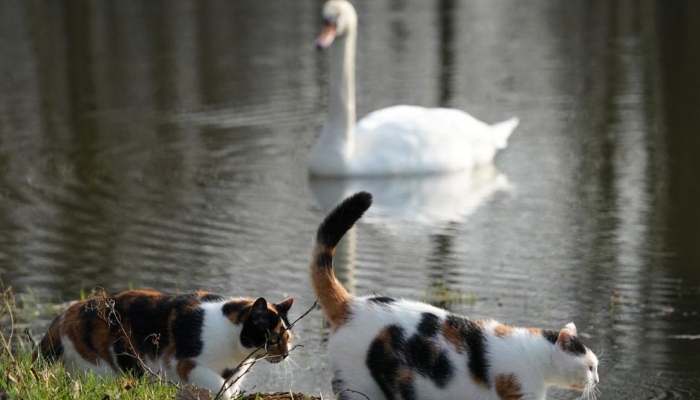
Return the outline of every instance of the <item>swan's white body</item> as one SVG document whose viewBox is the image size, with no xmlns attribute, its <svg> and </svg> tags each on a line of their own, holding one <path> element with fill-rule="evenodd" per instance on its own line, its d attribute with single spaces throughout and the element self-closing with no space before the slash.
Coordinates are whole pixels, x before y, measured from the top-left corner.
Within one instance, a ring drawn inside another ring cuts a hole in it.
<svg viewBox="0 0 700 400">
<path fill-rule="evenodd" d="M 318 47 L 327 47 L 336 42 L 330 49 L 330 87 L 328 116 L 321 133 L 311 152 L 309 163 L 310 173 L 321 176 L 367 176 L 451 172 L 473 168 L 477 165 L 491 162 L 497 150 L 507 147 L 507 139 L 520 121 L 515 118 L 493 125 L 489 125 L 460 110 L 440 108 L 427 108 L 403 105 L 386 108 L 372 112 L 355 124 L 355 53 L 357 18 L 354 8 L 346 0 L 330 0 L 324 7 L 323 15 L 327 23 L 317 41 Z"/>
</svg>

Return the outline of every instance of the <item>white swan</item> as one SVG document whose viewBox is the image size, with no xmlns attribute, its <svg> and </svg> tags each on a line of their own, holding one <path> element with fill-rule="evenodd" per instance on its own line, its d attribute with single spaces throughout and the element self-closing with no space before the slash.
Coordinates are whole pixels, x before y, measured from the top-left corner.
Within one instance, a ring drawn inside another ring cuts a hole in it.
<svg viewBox="0 0 700 400">
<path fill-rule="evenodd" d="M 330 87 L 328 116 L 321 133 L 310 154 L 309 169 L 311 174 L 321 176 L 365 176 L 438 173 L 470 169 L 477 165 L 491 162 L 497 150 L 506 147 L 508 138 L 519 122 L 517 117 L 491 126 L 460 110 L 400 105 L 374 111 L 355 124 L 355 52 L 357 29 L 357 15 L 352 5 L 344 0 L 330 0 L 323 6 L 323 29 L 315 41 L 318 48 L 330 48 Z"/>
</svg>

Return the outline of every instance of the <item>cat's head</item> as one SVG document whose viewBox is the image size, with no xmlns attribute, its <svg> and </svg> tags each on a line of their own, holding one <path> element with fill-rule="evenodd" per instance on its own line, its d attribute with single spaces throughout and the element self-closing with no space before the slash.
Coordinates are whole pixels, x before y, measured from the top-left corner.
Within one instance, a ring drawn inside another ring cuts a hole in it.
<svg viewBox="0 0 700 400">
<path fill-rule="evenodd" d="M 599 384 L 598 367 L 598 360 L 596 355 L 582 343 L 578 337 L 576 326 L 572 323 L 568 323 L 564 328 L 559 331 L 555 344 L 556 348 L 554 359 L 557 371 L 554 384 L 558 386 L 585 391 L 591 390 Z"/>
<path fill-rule="evenodd" d="M 288 356 L 292 337 L 291 333 L 288 331 L 289 325 L 287 314 L 293 303 L 293 298 L 289 298 L 277 304 L 267 302 L 263 297 L 259 298 L 251 305 L 248 313 L 244 314 L 243 327 L 240 336 L 241 344 L 245 347 L 252 349 L 263 346 L 258 357 L 263 357 L 270 362 L 275 363 L 282 361 Z"/>
</svg>

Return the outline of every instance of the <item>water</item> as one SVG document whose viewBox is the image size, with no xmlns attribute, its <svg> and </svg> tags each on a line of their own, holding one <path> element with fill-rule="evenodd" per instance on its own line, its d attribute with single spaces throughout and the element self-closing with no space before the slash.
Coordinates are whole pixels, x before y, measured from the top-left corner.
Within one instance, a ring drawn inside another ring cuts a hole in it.
<svg viewBox="0 0 700 400">
<path fill-rule="evenodd" d="M 430 300 L 472 317 L 490 316 L 512 324 L 556 328 L 574 320 L 588 345 L 602 354 L 600 399 L 700 399 L 700 340 L 691 339 L 700 333 L 700 187 L 697 176 L 700 171 L 700 79 L 700 8 L 696 2 L 628 1 L 611 2 L 509 1 L 357 1 L 359 25 L 357 72 L 358 115 L 397 103 L 461 108 L 490 123 L 517 115 L 522 123 L 495 164 L 475 176 L 446 176 L 395 180 L 309 181 L 305 167 L 306 157 L 324 119 L 328 55 L 315 52 L 311 44 L 319 27 L 321 1 L 259 1 L 252 2 L 196 1 L 0 2 L 0 273 L 5 285 L 57 300 L 75 299 L 82 287 L 101 286 L 114 291 L 134 286 L 176 291 L 203 289 L 234 295 L 264 296 L 274 301 L 294 295 L 293 319 L 313 303 L 307 272 L 313 232 L 327 209 L 344 194 L 362 188 L 375 192 L 376 204 L 339 250 L 338 273 L 352 291 Z M 319 310 L 299 321 L 295 368 L 274 370 L 260 365 L 247 382 L 258 389 L 330 394 L 330 376 L 324 357 L 326 334 Z M 575 399 L 578 393 L 551 389 L 551 398 Z"/>
</svg>

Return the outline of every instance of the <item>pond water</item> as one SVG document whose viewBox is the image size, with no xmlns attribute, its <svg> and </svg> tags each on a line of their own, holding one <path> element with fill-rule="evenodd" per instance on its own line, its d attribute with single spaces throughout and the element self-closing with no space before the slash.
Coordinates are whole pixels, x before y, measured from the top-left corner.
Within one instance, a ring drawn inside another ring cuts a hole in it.
<svg viewBox="0 0 700 400">
<path fill-rule="evenodd" d="M 626 0 L 614 2 L 403 0 L 354 2 L 359 16 L 357 63 L 358 116 L 394 104 L 455 107 L 491 123 L 517 115 L 522 122 L 492 167 L 470 174 L 387 180 L 309 180 L 305 160 L 325 118 L 328 54 L 313 49 L 323 1 L 130 1 L 80 2 L 0 1 L 0 273 L 5 285 L 57 301 L 75 299 L 82 288 L 101 286 L 113 292 L 135 286 L 179 292 L 202 289 L 233 295 L 297 298 L 291 317 L 299 317 L 314 301 L 307 272 L 313 234 L 324 213 L 343 195 L 362 188 L 374 192 L 376 204 L 343 243 L 337 262 L 338 273 L 351 291 L 429 300 L 471 317 L 490 316 L 510 324 L 556 328 L 574 320 L 589 346 L 601 354 L 601 399 L 700 399 L 700 260 L 700 45 L 700 3 Z M 291 390 L 330 395 L 330 375 L 324 358 L 326 333 L 319 309 L 301 320 L 295 330 L 300 347 L 287 367 L 256 366 L 246 385 L 263 391 Z M 551 398 L 576 399 L 578 392 L 551 389 Z"/>
</svg>

